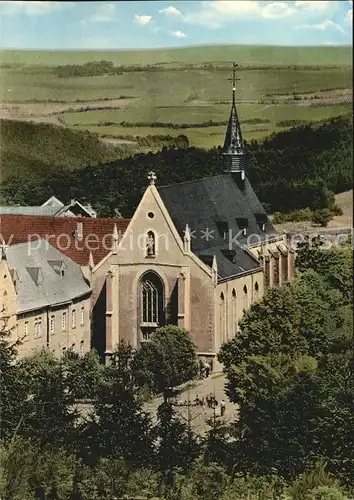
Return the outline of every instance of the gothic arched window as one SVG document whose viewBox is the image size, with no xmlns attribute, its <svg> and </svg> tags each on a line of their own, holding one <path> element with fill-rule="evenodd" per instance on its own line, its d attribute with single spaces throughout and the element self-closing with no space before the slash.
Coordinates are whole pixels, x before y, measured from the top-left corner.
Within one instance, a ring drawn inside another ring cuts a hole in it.
<svg viewBox="0 0 354 500">
<path fill-rule="evenodd" d="M 163 285 L 159 277 L 154 272 L 149 272 L 143 276 L 140 282 L 140 302 L 141 324 L 147 324 L 155 326 L 161 323 L 161 320 L 163 316 Z"/>
<path fill-rule="evenodd" d="M 259 287 L 258 282 L 256 282 L 254 288 L 254 300 L 257 301 L 259 300 Z"/>
<path fill-rule="evenodd" d="M 224 343 L 226 339 L 225 337 L 226 331 L 226 327 L 225 329 L 226 324 L 225 303 L 224 293 L 221 293 L 220 298 L 220 337 L 221 343 Z"/>
<path fill-rule="evenodd" d="M 232 290 L 232 295 L 231 299 L 232 303 L 232 325 L 233 333 L 234 335 L 237 331 L 238 326 L 237 307 L 237 295 L 235 289 Z"/>
<path fill-rule="evenodd" d="M 247 310 L 248 308 L 248 292 L 246 284 L 243 288 L 243 309 Z"/>
</svg>

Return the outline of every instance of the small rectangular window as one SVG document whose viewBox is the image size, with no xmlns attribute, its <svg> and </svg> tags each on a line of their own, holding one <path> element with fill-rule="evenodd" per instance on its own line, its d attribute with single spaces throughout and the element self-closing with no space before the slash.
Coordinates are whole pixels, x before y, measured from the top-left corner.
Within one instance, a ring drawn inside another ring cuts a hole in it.
<svg viewBox="0 0 354 500">
<path fill-rule="evenodd" d="M 246 237 L 248 225 L 248 219 L 246 218 L 236 218 L 236 221 L 239 228 Z"/>
<path fill-rule="evenodd" d="M 53 314 L 50 318 L 50 333 L 55 333 L 55 317 Z"/>
<path fill-rule="evenodd" d="M 35 319 L 34 328 L 34 335 L 36 338 L 41 337 L 42 331 L 42 322 L 41 318 L 37 318 Z"/>
<path fill-rule="evenodd" d="M 27 338 L 28 336 L 28 322 L 27 320 L 24 324 L 24 337 Z"/>
<path fill-rule="evenodd" d="M 62 315 L 62 330 L 66 330 L 67 324 L 67 317 L 66 312 L 63 312 Z"/>
<path fill-rule="evenodd" d="M 228 237 L 229 228 L 228 226 L 228 222 L 224 221 L 216 221 L 216 225 L 219 233 L 221 237 L 224 241 L 226 241 Z"/>
<path fill-rule="evenodd" d="M 76 328 L 76 312 L 74 309 L 72 312 L 72 328 Z"/>
<path fill-rule="evenodd" d="M 266 228 L 267 219 L 267 215 L 265 214 L 261 214 L 257 213 L 256 215 L 255 213 L 256 221 L 257 223 L 262 232 L 264 232 Z"/>
<path fill-rule="evenodd" d="M 84 325 L 84 315 L 85 317 L 84 311 L 84 307 L 82 307 L 80 313 L 80 324 L 83 325 Z"/>
</svg>

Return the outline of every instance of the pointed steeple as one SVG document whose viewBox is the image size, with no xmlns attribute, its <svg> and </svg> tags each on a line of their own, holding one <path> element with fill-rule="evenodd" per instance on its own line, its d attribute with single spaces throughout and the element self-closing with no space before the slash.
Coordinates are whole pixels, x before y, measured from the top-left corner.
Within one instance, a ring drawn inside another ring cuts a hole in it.
<svg viewBox="0 0 354 500">
<path fill-rule="evenodd" d="M 92 270 L 94 266 L 94 261 L 92 251 L 91 250 L 89 254 L 89 258 L 88 265 L 91 270 Z"/>
<path fill-rule="evenodd" d="M 119 236 L 117 226 L 115 223 L 114 226 L 112 236 L 112 244 L 113 242 L 112 249 L 113 253 L 117 253 L 117 251 L 119 240 Z"/>
<path fill-rule="evenodd" d="M 236 94 L 236 68 L 237 66 L 234 62 L 233 67 L 233 72 L 232 79 L 228 79 L 232 82 L 232 105 L 228 124 L 223 149 L 223 163 L 225 172 L 241 172 L 241 177 L 243 180 L 245 176 L 246 158 L 246 153 L 240 123 L 237 114 L 235 92 Z"/>
</svg>

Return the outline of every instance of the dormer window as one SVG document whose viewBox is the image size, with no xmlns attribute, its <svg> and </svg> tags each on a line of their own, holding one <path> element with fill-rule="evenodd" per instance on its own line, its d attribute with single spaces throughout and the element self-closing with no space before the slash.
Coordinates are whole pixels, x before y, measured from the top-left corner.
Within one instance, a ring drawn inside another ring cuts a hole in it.
<svg viewBox="0 0 354 500">
<path fill-rule="evenodd" d="M 48 263 L 59 276 L 63 277 L 65 273 L 66 267 L 64 262 L 62 261 L 64 260 L 48 260 Z"/>
<path fill-rule="evenodd" d="M 247 234 L 248 223 L 248 219 L 246 218 L 236 218 L 236 221 L 239 228 L 242 232 L 245 237 Z"/>
<path fill-rule="evenodd" d="M 267 215 L 265 214 L 255 214 L 257 224 L 263 233 L 265 231 L 266 227 L 267 219 Z"/>
<path fill-rule="evenodd" d="M 224 241 L 227 241 L 229 229 L 228 224 L 228 222 L 224 221 L 216 221 L 216 225 L 220 236 Z"/>
<path fill-rule="evenodd" d="M 36 285 L 37 285 L 43 281 L 42 273 L 40 267 L 26 267 L 26 269 L 29 274 Z"/>
<path fill-rule="evenodd" d="M 225 257 L 227 258 L 233 263 L 237 262 L 236 261 L 236 251 L 231 249 L 223 249 L 221 250 Z"/>
</svg>

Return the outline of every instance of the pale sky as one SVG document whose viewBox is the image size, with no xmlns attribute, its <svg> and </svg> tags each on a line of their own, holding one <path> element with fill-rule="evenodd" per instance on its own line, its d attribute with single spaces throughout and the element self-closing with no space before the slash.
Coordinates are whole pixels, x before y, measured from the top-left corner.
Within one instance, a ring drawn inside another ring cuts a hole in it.
<svg viewBox="0 0 354 500">
<path fill-rule="evenodd" d="M 323 45 L 352 45 L 352 0 L 317 0 L 313 1 L 301 0 L 246 1 L 242 0 L 213 0 L 209 1 L 152 1 L 68 2 L 22 1 L 0 2 L 1 30 L 1 47 L 6 48 L 43 49 L 106 49 L 157 48 L 213 44 Z"/>
</svg>

